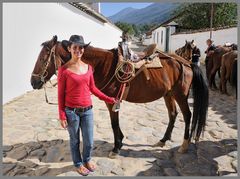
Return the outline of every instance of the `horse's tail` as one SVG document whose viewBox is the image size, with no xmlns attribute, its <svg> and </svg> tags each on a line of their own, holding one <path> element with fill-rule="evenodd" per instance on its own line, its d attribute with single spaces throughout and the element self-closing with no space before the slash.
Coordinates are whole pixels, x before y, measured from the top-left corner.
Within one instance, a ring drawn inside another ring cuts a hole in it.
<svg viewBox="0 0 240 179">
<path fill-rule="evenodd" d="M 208 107 L 209 93 L 208 88 L 208 84 L 205 78 L 204 78 L 202 70 L 197 65 L 193 64 L 191 64 L 192 69 L 193 73 L 192 87 L 193 91 L 193 97 L 194 101 L 193 108 L 193 114 L 191 127 L 190 140 L 193 136 L 197 141 L 202 133 L 203 134 L 205 128 L 207 116 Z"/>
<path fill-rule="evenodd" d="M 234 60 L 234 62 L 232 66 L 231 75 L 230 80 L 230 84 L 235 87 L 237 86 L 237 60 Z"/>
</svg>

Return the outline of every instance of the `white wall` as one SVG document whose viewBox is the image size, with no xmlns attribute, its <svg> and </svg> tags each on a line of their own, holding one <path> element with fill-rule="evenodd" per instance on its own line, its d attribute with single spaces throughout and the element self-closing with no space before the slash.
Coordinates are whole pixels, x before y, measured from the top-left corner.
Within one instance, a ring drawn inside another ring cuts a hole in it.
<svg viewBox="0 0 240 179">
<path fill-rule="evenodd" d="M 154 42 L 153 41 L 152 37 L 146 37 L 145 39 L 144 37 L 143 44 L 144 45 L 149 45 Z"/>
<path fill-rule="evenodd" d="M 30 77 L 39 53 L 41 49 L 40 45 L 43 42 L 51 39 L 53 35 L 57 35 L 59 40 L 69 39 L 70 35 L 75 34 L 83 35 L 86 42 L 91 41 L 92 46 L 109 49 L 116 47 L 120 40 L 121 31 L 111 24 L 105 23 L 105 24 L 98 21 L 92 17 L 86 14 L 66 3 L 3 3 L 3 104 L 14 98 L 32 89 L 30 82 Z"/>
<path fill-rule="evenodd" d="M 170 38 L 170 52 L 175 52 L 175 50 L 181 47 L 185 44 L 185 40 L 192 41 L 190 40 L 194 40 L 201 52 L 201 60 L 204 60 L 206 55 L 204 53 L 207 47 L 206 42 L 206 40 L 210 37 L 210 33 L 208 30 L 207 32 L 203 32 L 188 34 L 181 34 L 171 35 Z M 227 42 L 234 43 L 238 44 L 237 43 L 237 27 L 233 28 L 225 29 L 214 31 L 212 33 L 212 39 L 214 40 L 214 44 L 217 45 L 222 45 Z"/>
<path fill-rule="evenodd" d="M 153 43 L 156 43 L 158 48 L 163 51 L 165 51 L 166 47 L 166 28 L 164 27 L 160 27 L 156 29 L 152 32 Z M 162 41 L 161 39 L 162 37 Z"/>
</svg>

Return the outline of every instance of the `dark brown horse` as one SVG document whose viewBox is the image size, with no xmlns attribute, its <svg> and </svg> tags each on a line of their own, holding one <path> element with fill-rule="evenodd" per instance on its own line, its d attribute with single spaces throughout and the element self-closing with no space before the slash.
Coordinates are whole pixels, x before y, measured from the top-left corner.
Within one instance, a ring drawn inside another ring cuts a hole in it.
<svg viewBox="0 0 240 179">
<path fill-rule="evenodd" d="M 217 89 L 216 83 L 215 80 L 215 76 L 217 71 L 220 70 L 222 60 L 222 56 L 226 53 L 231 51 L 233 49 L 230 47 L 218 46 L 210 56 L 208 63 L 207 73 L 207 77 L 209 81 L 209 87 L 212 89 Z"/>
<path fill-rule="evenodd" d="M 232 51 L 228 52 L 222 56 L 221 69 L 221 73 L 220 88 L 219 88 L 222 93 L 225 94 L 229 94 L 227 93 L 227 89 L 226 85 L 227 81 L 230 81 L 230 79 L 232 72 L 233 64 L 237 57 L 237 52 L 238 54 L 237 50 Z"/>
<path fill-rule="evenodd" d="M 238 66 L 237 68 L 238 64 L 237 59 L 235 59 L 232 66 L 232 70 L 230 71 L 232 71 L 230 80 L 230 84 L 236 88 L 236 100 L 238 96 L 238 83 L 237 85 L 238 79 Z"/>
<path fill-rule="evenodd" d="M 205 125 L 208 106 L 208 88 L 207 83 L 203 76 L 202 72 L 199 67 L 193 64 L 189 65 L 189 62 L 182 58 L 176 55 L 171 55 L 172 57 L 161 59 L 161 63 L 163 64 L 163 68 L 155 69 L 148 69 L 150 77 L 149 81 L 146 80 L 144 75 L 142 72 L 132 80 L 126 101 L 137 103 L 144 103 L 153 101 L 163 97 L 168 110 L 169 118 L 169 123 L 164 136 L 157 145 L 164 146 L 166 141 L 171 139 L 171 135 L 173 130 L 175 121 L 178 113 L 176 107 L 176 103 L 178 104 L 182 112 L 185 121 L 184 138 L 183 143 L 179 149 L 179 152 L 186 152 L 188 148 L 189 143 L 193 137 L 198 141 L 200 136 L 204 129 Z M 94 69 L 94 75 L 96 86 L 100 89 L 107 85 L 102 91 L 109 96 L 116 97 L 121 84 L 114 75 L 118 60 L 117 49 L 106 50 L 89 46 L 85 51 L 82 60 L 86 63 L 90 64 Z M 70 59 L 69 54 L 61 42 L 57 42 L 55 37 L 51 40 L 44 43 L 33 71 L 33 74 L 43 73 L 43 67 L 42 67 L 49 55 L 49 49 L 54 48 L 56 57 L 60 57 L 65 64 Z M 114 148 L 110 153 L 109 157 L 114 157 L 119 153 L 122 146 L 122 141 L 124 137 L 119 125 L 119 113 L 112 110 L 113 105 L 107 104 L 109 110 L 114 137 Z M 40 89 L 43 84 L 40 77 L 32 76 L 31 82 L 34 89 Z M 190 87 L 192 87 L 194 100 L 193 111 L 193 115 L 192 117 L 188 102 L 188 98 Z M 52 57 L 52 64 L 47 69 L 48 74 L 44 81 L 50 80 L 50 76 L 54 74 L 54 62 Z"/>
<path fill-rule="evenodd" d="M 180 56 L 189 61 L 192 59 L 192 53 L 194 46 L 194 40 L 190 41 L 192 42 L 186 40 L 185 43 L 185 45 L 183 47 L 179 48 L 176 50 L 175 49 L 175 53 L 179 56 Z"/>
</svg>

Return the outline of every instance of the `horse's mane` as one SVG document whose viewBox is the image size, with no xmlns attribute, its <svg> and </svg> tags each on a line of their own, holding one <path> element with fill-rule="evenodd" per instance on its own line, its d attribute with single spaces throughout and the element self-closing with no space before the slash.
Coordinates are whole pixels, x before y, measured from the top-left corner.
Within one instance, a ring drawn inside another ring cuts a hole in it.
<svg viewBox="0 0 240 179">
<path fill-rule="evenodd" d="M 96 47 L 90 46 L 88 46 L 85 50 L 84 55 L 85 55 L 89 58 L 103 58 L 110 55 L 110 56 L 114 54 L 114 51 L 117 49 L 104 49 Z"/>
</svg>

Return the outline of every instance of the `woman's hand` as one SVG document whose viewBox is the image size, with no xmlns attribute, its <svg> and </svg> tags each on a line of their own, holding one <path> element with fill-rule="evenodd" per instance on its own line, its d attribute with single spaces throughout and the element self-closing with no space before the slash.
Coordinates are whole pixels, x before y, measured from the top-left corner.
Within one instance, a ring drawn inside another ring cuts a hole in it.
<svg viewBox="0 0 240 179">
<path fill-rule="evenodd" d="M 113 99 L 113 104 L 116 104 L 118 101 L 118 99 L 114 98 Z"/>
<path fill-rule="evenodd" d="M 61 126 L 65 129 L 66 129 L 68 125 L 67 120 L 62 120 L 60 119 Z"/>
</svg>

